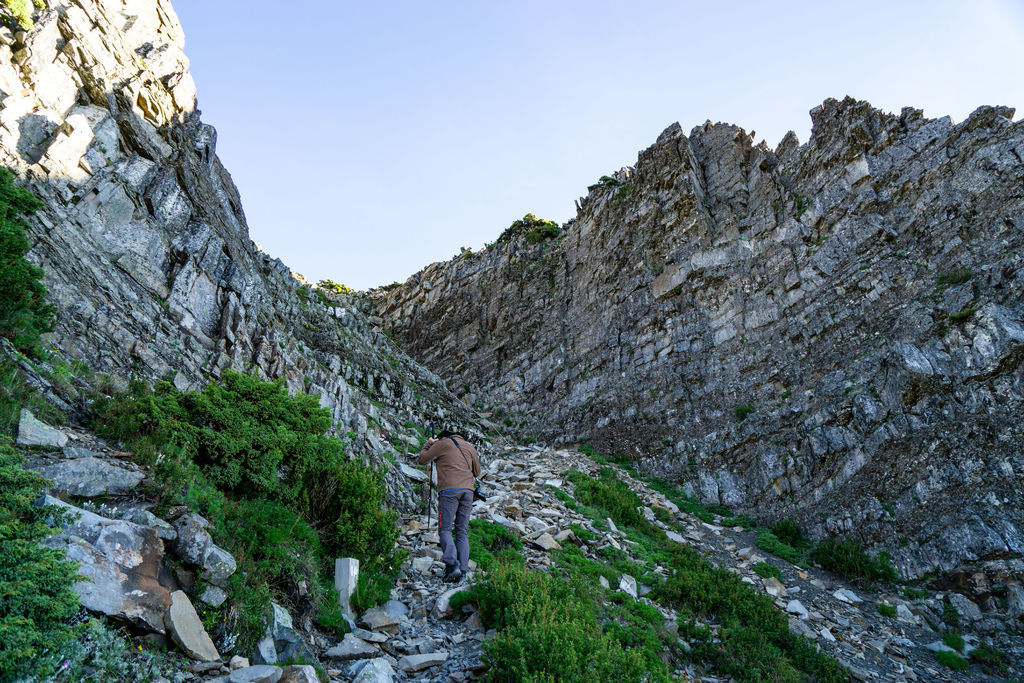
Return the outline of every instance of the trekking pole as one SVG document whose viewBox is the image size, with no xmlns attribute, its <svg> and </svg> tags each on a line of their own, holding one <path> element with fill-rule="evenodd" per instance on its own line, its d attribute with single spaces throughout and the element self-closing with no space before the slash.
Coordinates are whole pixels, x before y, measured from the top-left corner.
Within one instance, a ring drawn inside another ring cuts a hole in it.
<svg viewBox="0 0 1024 683">
<path fill-rule="evenodd" d="M 432 497 L 431 492 L 432 474 L 433 464 L 432 462 L 428 464 L 428 479 L 426 483 L 426 494 L 427 522 L 427 526 L 429 530 L 431 519 L 431 507 Z"/>
</svg>

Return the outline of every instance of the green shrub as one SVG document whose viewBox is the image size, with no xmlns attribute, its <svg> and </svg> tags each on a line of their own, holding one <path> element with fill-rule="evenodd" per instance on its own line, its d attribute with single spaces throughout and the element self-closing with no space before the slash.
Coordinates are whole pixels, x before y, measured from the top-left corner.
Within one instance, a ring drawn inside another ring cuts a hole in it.
<svg viewBox="0 0 1024 683">
<path fill-rule="evenodd" d="M 761 561 L 754 564 L 752 568 L 757 574 L 763 578 L 773 577 L 781 580 L 781 571 L 777 568 L 767 563 Z"/>
<path fill-rule="evenodd" d="M 752 404 L 745 404 L 737 405 L 734 410 L 737 419 L 742 422 L 748 416 L 756 411 L 756 407 Z"/>
<path fill-rule="evenodd" d="M 993 675 L 1005 674 L 1007 671 L 1008 658 L 1006 654 L 994 647 L 988 646 L 981 646 L 972 650 L 969 654 L 969 659 L 980 666 L 987 673 Z"/>
<path fill-rule="evenodd" d="M 720 623 L 720 644 L 709 640 L 697 644 L 694 651 L 699 658 L 712 662 L 720 673 L 726 673 L 745 681 L 772 680 L 805 680 L 808 676 L 823 681 L 848 681 L 848 673 L 832 658 L 819 651 L 807 639 L 789 633 L 787 616 L 777 609 L 769 597 L 755 592 L 732 572 L 714 566 L 693 549 L 686 546 L 674 546 L 671 564 L 672 575 L 654 590 L 659 603 L 676 609 L 682 617 L 691 615 Z"/>
<path fill-rule="evenodd" d="M 950 603 L 947 602 L 943 604 L 943 610 L 942 619 L 946 624 L 954 627 L 959 625 L 959 620 L 960 616 L 956 607 Z"/>
<path fill-rule="evenodd" d="M 892 605 L 886 603 L 882 603 L 877 606 L 877 610 L 880 615 L 890 618 L 895 618 L 897 613 L 896 608 Z"/>
<path fill-rule="evenodd" d="M 33 7 L 40 9 L 45 8 L 45 3 L 41 0 L 0 0 L 0 17 L 6 16 L 10 17 L 18 28 L 24 30 L 28 30 L 34 27 L 33 12 Z"/>
<path fill-rule="evenodd" d="M 481 519 L 470 519 L 468 535 L 470 549 L 470 558 L 483 570 L 491 569 L 495 561 L 495 555 L 506 549 L 517 551 L 522 549 L 522 545 L 517 535 L 501 525 L 493 522 Z"/>
<path fill-rule="evenodd" d="M 803 548 L 810 544 L 804 536 L 803 531 L 797 523 L 791 520 L 785 519 L 775 522 L 770 528 L 772 533 L 781 541 L 795 548 Z"/>
<path fill-rule="evenodd" d="M 337 283 L 329 279 L 324 279 L 317 282 L 318 287 L 326 291 L 337 294 L 354 294 L 355 290 L 343 284 Z"/>
<path fill-rule="evenodd" d="M 943 642 L 948 646 L 958 651 L 962 651 L 965 644 L 963 638 L 959 633 L 953 632 L 948 632 L 943 635 Z"/>
<path fill-rule="evenodd" d="M 0 637 L 0 679 L 6 680 L 18 673 L 32 673 L 27 669 L 38 669 L 35 661 L 44 651 L 60 647 L 75 634 L 67 620 L 78 610 L 79 600 L 71 588 L 77 577 L 77 564 L 64 559 L 65 552 L 43 546 L 39 543 L 55 532 L 48 522 L 59 522 L 67 517 L 53 507 L 33 505 L 40 490 L 48 485 L 45 479 L 22 468 L 22 456 L 5 441 L 0 441 L 0 548 Z"/>
<path fill-rule="evenodd" d="M 630 490 L 628 486 L 617 477 L 614 470 L 608 467 L 600 469 L 597 479 L 576 470 L 568 472 L 566 476 L 575 484 L 575 497 L 581 503 L 594 508 L 617 523 L 645 530 L 649 525 L 639 510 L 642 504 L 637 495 Z"/>
<path fill-rule="evenodd" d="M 558 224 L 552 221 L 538 218 L 533 213 L 524 215 L 522 219 L 514 221 L 499 237 L 496 243 L 500 244 L 508 241 L 520 234 L 525 235 L 527 243 L 534 244 L 557 236 L 561 233 Z"/>
<path fill-rule="evenodd" d="M 940 651 L 935 653 L 936 659 L 945 666 L 956 671 L 966 671 L 969 667 L 969 663 L 959 655 L 955 653 L 947 651 Z"/>
<path fill-rule="evenodd" d="M 956 313 L 950 314 L 948 315 L 947 320 L 954 322 L 962 322 L 972 317 L 978 309 L 971 307 L 962 310 Z"/>
<path fill-rule="evenodd" d="M 965 283 L 973 277 L 973 273 L 971 269 L 961 267 L 945 273 L 941 273 L 937 275 L 937 285 L 940 289 L 949 286 L 957 285 Z"/>
<path fill-rule="evenodd" d="M 868 556 L 859 542 L 851 539 L 825 539 L 812 552 L 812 558 L 824 568 L 838 574 L 846 579 L 865 586 L 881 581 L 892 583 L 897 580 L 898 575 L 889 555 L 885 552 L 880 552 L 873 558 Z"/>
<path fill-rule="evenodd" d="M 498 635 L 485 642 L 484 660 L 489 666 L 488 680 L 547 681 L 566 680 L 668 681 L 668 671 L 664 664 L 653 662 L 639 649 L 622 645 L 619 633 L 604 633 L 597 620 L 589 586 L 575 583 L 513 563 L 498 563 L 481 581 L 459 596 L 458 604 L 474 601 L 486 626 L 498 629 Z"/>
<path fill-rule="evenodd" d="M 27 190 L 14 186 L 11 172 L 0 167 L 0 335 L 8 339 L 21 351 L 31 354 L 39 353 L 39 336 L 53 328 L 55 308 L 46 301 L 47 292 L 41 281 L 44 271 L 24 258 L 30 246 L 26 234 L 27 226 L 22 216 L 32 213 L 44 205 Z M 12 5 L 29 7 L 27 0 L 4 0 L 8 9 L 12 11 Z M 27 20 L 31 23 L 30 8 Z"/>
<path fill-rule="evenodd" d="M 767 552 L 771 553 L 796 565 L 802 567 L 807 568 L 809 565 L 808 557 L 806 551 L 799 550 L 790 545 L 783 542 L 771 532 L 766 530 L 760 530 L 756 542 L 757 547 Z"/>
</svg>

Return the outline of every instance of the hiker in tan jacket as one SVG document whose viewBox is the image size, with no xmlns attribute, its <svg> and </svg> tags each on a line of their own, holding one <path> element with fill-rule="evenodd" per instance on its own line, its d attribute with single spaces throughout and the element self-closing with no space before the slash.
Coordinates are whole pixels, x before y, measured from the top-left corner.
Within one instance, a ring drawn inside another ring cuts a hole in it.
<svg viewBox="0 0 1024 683">
<path fill-rule="evenodd" d="M 475 448 L 464 435 L 458 432 L 442 431 L 439 435 L 428 440 L 419 454 L 418 461 L 421 465 L 436 461 L 437 474 L 439 525 L 439 538 L 446 570 L 444 580 L 457 583 L 469 569 L 468 525 L 474 498 L 475 479 L 480 473 L 479 457 Z"/>
</svg>

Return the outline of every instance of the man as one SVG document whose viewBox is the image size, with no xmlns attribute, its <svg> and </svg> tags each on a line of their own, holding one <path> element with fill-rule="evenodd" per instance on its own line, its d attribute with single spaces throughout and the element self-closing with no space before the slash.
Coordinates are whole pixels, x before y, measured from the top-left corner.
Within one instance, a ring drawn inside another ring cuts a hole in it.
<svg viewBox="0 0 1024 683">
<path fill-rule="evenodd" d="M 444 581 L 457 582 L 469 571 L 468 525 L 474 497 L 475 479 L 480 473 L 480 463 L 476 449 L 462 433 L 445 430 L 428 440 L 419 454 L 418 461 L 421 465 L 436 461 L 438 492 L 439 536 L 445 567 Z"/>
</svg>

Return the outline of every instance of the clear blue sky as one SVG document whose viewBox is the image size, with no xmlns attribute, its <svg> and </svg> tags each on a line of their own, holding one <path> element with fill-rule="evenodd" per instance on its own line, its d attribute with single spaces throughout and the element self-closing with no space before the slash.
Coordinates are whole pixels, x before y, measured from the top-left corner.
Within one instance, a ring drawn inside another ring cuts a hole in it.
<svg viewBox="0 0 1024 683">
<path fill-rule="evenodd" d="M 602 175 L 634 163 L 638 152 L 675 120 L 687 131 L 709 119 L 740 124 L 774 147 L 790 128 L 805 142 L 811 125 L 807 112 L 827 97 L 855 96 L 890 112 L 911 104 L 931 118 L 949 114 L 958 122 L 980 104 L 1006 104 L 1024 110 L 1024 8 L 1019 0 L 809 2 L 559 1 L 276 1 L 175 0 L 205 121 L 219 128 L 218 152 L 241 191 L 252 238 L 310 280 L 328 278 L 361 289 L 405 279 L 423 266 L 493 240 L 514 220 L 529 211 L 563 223 L 574 215 L 574 200 Z"/>
</svg>

